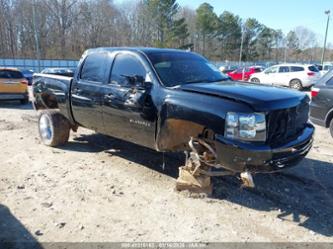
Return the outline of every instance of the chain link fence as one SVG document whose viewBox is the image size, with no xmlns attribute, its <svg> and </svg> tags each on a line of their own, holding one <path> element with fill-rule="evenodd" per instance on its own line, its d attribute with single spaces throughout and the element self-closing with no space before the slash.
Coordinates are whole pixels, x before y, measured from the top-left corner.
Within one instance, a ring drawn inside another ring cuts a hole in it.
<svg viewBox="0 0 333 249">
<path fill-rule="evenodd" d="M 0 58 L 0 67 L 11 67 L 28 70 L 32 70 L 37 73 L 41 71 L 46 68 L 76 68 L 78 61 L 76 60 L 45 60 L 25 59 L 8 59 Z"/>
</svg>

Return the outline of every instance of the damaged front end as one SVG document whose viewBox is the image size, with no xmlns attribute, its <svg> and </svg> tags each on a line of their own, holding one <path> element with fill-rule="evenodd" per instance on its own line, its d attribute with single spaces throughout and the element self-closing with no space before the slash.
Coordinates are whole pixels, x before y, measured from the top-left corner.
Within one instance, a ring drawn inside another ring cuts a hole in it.
<svg viewBox="0 0 333 249">
<path fill-rule="evenodd" d="M 203 192 L 209 195 L 212 194 L 212 186 L 211 177 L 216 176 L 220 176 L 233 175 L 236 173 L 232 171 L 225 170 L 223 166 L 219 165 L 217 161 L 217 156 L 214 144 L 214 141 L 206 139 L 195 138 L 191 137 L 189 144 L 191 151 L 190 153 L 186 153 L 186 161 L 185 166 L 179 167 L 179 176 L 176 182 L 176 188 L 178 191 L 187 190 L 194 192 L 199 193 Z M 249 187 L 254 187 L 253 179 L 251 173 L 246 172 L 241 173 L 241 177 L 244 186 Z M 218 170 L 213 171 L 214 168 Z"/>
<path fill-rule="evenodd" d="M 199 138 L 191 138 L 189 142 L 190 151 L 187 155 L 186 165 L 181 167 L 177 181 L 177 190 L 189 189 L 194 192 L 204 192 L 210 194 L 212 190 L 211 181 L 211 176 L 239 175 L 244 187 L 254 187 L 252 174 L 261 173 L 269 173 L 279 171 L 297 164 L 305 157 L 312 147 L 314 130 L 313 125 L 307 122 L 307 109 L 300 106 L 293 108 L 272 112 L 268 117 L 265 130 L 265 141 L 249 141 L 237 139 L 229 136 L 227 132 L 223 134 L 215 134 L 213 139 Z M 233 125 L 235 119 L 233 116 L 231 125 L 236 131 L 229 129 L 228 133 L 235 134 L 240 134 L 239 130 L 242 125 L 237 124 Z M 259 128 L 260 134 L 263 134 L 263 130 Z M 242 116 L 238 114 L 238 121 Z M 226 129 L 228 129 L 228 125 L 226 120 Z"/>
</svg>

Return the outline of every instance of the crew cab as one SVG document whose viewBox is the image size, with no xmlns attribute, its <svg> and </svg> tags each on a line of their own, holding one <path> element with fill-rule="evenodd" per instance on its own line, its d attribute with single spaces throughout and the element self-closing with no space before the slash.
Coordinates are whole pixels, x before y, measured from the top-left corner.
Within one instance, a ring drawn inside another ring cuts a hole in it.
<svg viewBox="0 0 333 249">
<path fill-rule="evenodd" d="M 33 84 L 34 106 L 36 110 L 40 111 L 39 126 L 40 137 L 44 144 L 51 146 L 57 146 L 67 142 L 70 130 L 75 130 L 80 126 L 111 136 L 141 145 L 162 152 L 172 152 L 181 151 L 194 152 L 193 143 L 188 143 L 195 138 L 201 139 L 204 151 L 196 150 L 200 162 L 204 161 L 207 165 L 236 173 L 247 172 L 274 172 L 297 164 L 310 150 L 313 140 L 314 126 L 308 122 L 309 97 L 300 92 L 277 87 L 232 81 L 201 55 L 181 50 L 149 48 L 98 48 L 87 50 L 81 58 L 73 78 L 53 75 L 35 74 Z"/>
</svg>

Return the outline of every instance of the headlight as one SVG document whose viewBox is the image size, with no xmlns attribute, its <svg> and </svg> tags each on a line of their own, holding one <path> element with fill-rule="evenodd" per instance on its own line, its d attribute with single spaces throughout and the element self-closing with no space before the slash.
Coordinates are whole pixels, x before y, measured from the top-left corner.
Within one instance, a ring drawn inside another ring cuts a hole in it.
<svg viewBox="0 0 333 249">
<path fill-rule="evenodd" d="M 265 114 L 261 113 L 248 113 L 250 114 L 242 113 L 228 112 L 226 116 L 225 127 L 225 137 L 235 139 L 247 141 L 266 141 L 266 125 Z"/>
</svg>

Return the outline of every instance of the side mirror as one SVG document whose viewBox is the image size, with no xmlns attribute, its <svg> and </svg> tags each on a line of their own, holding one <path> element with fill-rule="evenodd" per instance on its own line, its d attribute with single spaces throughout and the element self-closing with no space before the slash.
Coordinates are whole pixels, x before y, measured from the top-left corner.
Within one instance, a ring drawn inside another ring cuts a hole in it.
<svg viewBox="0 0 333 249">
<path fill-rule="evenodd" d="M 134 77 L 135 85 L 144 85 L 145 81 L 145 77 L 139 75 L 135 75 Z"/>
<path fill-rule="evenodd" d="M 132 86 L 142 86 L 144 83 L 145 82 L 145 78 L 143 76 L 135 75 L 120 75 L 123 77 L 127 80 L 128 84 Z"/>
<path fill-rule="evenodd" d="M 152 85 L 152 81 L 148 73 L 145 77 L 140 75 L 132 75 L 134 76 L 126 75 L 120 75 L 125 78 L 126 78 L 129 85 L 137 88 L 144 89 L 150 88 Z"/>
</svg>

